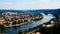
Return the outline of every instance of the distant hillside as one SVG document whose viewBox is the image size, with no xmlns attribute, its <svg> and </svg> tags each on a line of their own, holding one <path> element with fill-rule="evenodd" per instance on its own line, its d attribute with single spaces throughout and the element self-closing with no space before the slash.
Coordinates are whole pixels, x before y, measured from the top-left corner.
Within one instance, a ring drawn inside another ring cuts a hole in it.
<svg viewBox="0 0 60 34">
<path fill-rule="evenodd" d="M 59 15 L 60 13 L 60 9 L 47 9 L 45 10 L 28 10 L 24 12 L 28 12 L 35 13 L 33 12 L 38 13 L 42 13 L 40 12 L 47 13 Z"/>
<path fill-rule="evenodd" d="M 44 13 L 48 13 L 56 15 L 60 15 L 60 9 L 46 9 L 44 10 L 0 10 L 0 13 L 5 12 L 12 12 L 23 13 L 39 13 L 43 12 Z"/>
<path fill-rule="evenodd" d="M 0 10 L 0 13 L 7 12 L 14 12 L 21 13 L 25 13 L 21 10 Z"/>
</svg>

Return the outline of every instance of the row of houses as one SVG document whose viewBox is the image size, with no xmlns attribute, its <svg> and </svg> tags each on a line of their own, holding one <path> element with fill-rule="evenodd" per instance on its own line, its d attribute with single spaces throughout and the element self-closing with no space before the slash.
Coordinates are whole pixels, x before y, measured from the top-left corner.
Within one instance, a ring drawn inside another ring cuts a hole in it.
<svg viewBox="0 0 60 34">
<path fill-rule="evenodd" d="M 7 21 L 12 21 L 12 19 L 23 20 L 23 21 L 26 20 L 30 21 L 36 19 L 37 17 L 37 19 L 41 17 L 41 15 L 37 14 L 39 15 L 33 14 L 28 14 L 20 13 L 22 14 L 18 13 L 20 14 L 15 13 L 17 14 L 8 13 L 10 12 L 6 13 L 2 13 L 2 15 L 4 16 L 0 17 L 0 24 L 3 24 L 9 22 Z"/>
</svg>

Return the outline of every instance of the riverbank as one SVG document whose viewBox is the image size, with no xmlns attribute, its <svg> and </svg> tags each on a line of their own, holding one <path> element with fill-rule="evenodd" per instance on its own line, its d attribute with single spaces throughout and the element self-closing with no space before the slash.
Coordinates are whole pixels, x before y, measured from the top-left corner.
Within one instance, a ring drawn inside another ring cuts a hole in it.
<svg viewBox="0 0 60 34">
<path fill-rule="evenodd" d="M 32 33 L 32 34 L 36 31 L 40 29 L 38 28 L 34 30 L 27 33 L 25 34 L 29 34 Z"/>
<path fill-rule="evenodd" d="M 31 28 L 28 29 L 24 31 L 21 30 L 17 33 L 20 34 L 24 34 L 22 33 L 27 34 L 32 34 L 38 31 L 42 28 L 44 23 L 42 24 L 41 24 L 35 27 Z M 47 24 L 50 20 L 47 22 L 46 22 Z M 54 18 L 53 17 L 53 19 L 54 19 Z M 52 20 L 52 19 L 51 18 L 51 20 Z"/>
<path fill-rule="evenodd" d="M 13 25 L 6 26 L 5 24 L 5 27 L 9 27 L 18 26 L 26 24 L 28 24 L 28 22 L 19 24 Z"/>
<path fill-rule="evenodd" d="M 32 28 L 26 29 L 25 31 L 22 31 L 21 29 L 19 34 L 21 33 L 21 31 L 25 34 L 25 33 L 32 33 L 33 31 L 36 31 L 36 29 L 41 28 L 43 23 L 40 23 L 39 25 Z M 42 19 L 42 22 L 44 21 L 44 23 L 46 23 L 49 22 L 52 19 L 56 18 L 52 16 L 52 15 L 50 16 L 50 15 L 45 15 L 44 18 Z M 41 22 L 41 21 L 38 21 L 38 22 Z M 50 19 L 49 18 L 50 18 Z M 47 20 L 46 19 L 47 19 Z M 46 21 L 45 20 L 46 20 Z M 37 25 L 37 24 L 36 25 Z"/>
<path fill-rule="evenodd" d="M 8 26 L 4 25 L 5 27 L 9 27 L 18 26 L 27 24 L 33 22 L 38 21 L 44 18 L 43 17 L 42 15 L 40 18 L 30 22 L 26 22 L 18 24 L 13 25 L 11 24 Z"/>
</svg>

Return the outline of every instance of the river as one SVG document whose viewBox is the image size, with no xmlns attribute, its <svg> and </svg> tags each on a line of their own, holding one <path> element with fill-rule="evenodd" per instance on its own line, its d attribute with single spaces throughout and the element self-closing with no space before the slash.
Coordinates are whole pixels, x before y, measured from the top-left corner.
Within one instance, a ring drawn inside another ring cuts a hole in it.
<svg viewBox="0 0 60 34">
<path fill-rule="evenodd" d="M 51 14 L 45 15 L 44 13 L 40 13 L 43 15 L 43 19 L 39 21 L 34 21 L 36 22 L 26 24 L 21 26 L 15 27 L 9 27 L 5 28 L 4 33 L 5 34 L 15 34 L 21 30 L 24 30 L 35 27 L 39 25 L 49 21 L 54 18 L 56 18 Z"/>
</svg>

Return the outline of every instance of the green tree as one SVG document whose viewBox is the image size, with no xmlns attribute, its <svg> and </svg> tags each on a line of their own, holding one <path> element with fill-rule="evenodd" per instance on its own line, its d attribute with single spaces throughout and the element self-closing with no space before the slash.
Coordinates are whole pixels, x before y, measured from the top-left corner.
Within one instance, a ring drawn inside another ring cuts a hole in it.
<svg viewBox="0 0 60 34">
<path fill-rule="evenodd" d="M 18 24 L 18 20 L 16 20 L 16 24 Z"/>
<path fill-rule="evenodd" d="M 24 33 L 21 29 L 18 34 L 24 34 Z"/>
<path fill-rule="evenodd" d="M 0 30 L 5 29 L 4 25 L 0 24 L 0 29 L 2 29 Z"/>
</svg>

